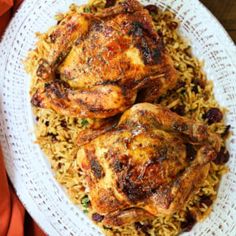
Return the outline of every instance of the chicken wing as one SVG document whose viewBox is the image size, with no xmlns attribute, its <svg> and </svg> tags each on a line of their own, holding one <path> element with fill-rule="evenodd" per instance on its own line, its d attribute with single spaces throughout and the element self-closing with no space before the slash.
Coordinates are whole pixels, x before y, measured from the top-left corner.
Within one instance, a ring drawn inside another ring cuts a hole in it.
<svg viewBox="0 0 236 236">
<path fill-rule="evenodd" d="M 75 13 L 68 16 L 60 22 L 59 26 L 51 30 L 48 37 L 47 41 L 50 43 L 51 47 L 44 52 L 44 57 L 39 59 L 38 66 L 36 71 L 36 75 L 45 81 L 52 80 L 55 69 L 62 61 L 66 56 L 71 49 L 76 40 L 84 35 L 88 30 L 91 19 L 91 15 L 87 14 L 79 14 Z M 42 46 L 39 41 L 38 46 L 40 47 Z"/>
<path fill-rule="evenodd" d="M 207 126 L 201 123 L 180 116 L 160 106 L 147 103 L 141 103 L 133 106 L 122 115 L 118 124 L 100 135 L 90 136 L 89 141 L 79 147 L 77 155 L 77 162 L 81 168 L 85 173 L 89 189 L 89 197 L 91 201 L 92 207 L 96 212 L 104 216 L 103 224 L 113 226 L 119 226 L 132 223 L 138 220 L 154 217 L 160 213 L 170 215 L 182 208 L 186 203 L 195 190 L 197 190 L 207 177 L 210 165 L 210 161 L 214 160 L 219 150 L 220 140 L 219 136 L 208 131 Z M 189 158 L 187 150 L 190 145 L 196 152 L 196 156 Z"/>
</svg>

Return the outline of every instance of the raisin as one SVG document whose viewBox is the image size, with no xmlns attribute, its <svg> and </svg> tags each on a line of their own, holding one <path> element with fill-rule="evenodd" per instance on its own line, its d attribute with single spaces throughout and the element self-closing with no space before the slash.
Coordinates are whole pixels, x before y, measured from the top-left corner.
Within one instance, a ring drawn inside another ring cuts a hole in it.
<svg viewBox="0 0 236 236">
<path fill-rule="evenodd" d="M 200 200 L 200 205 L 204 205 L 203 204 L 209 207 L 210 206 L 211 206 L 213 202 L 211 198 L 209 196 L 203 195 Z"/>
<path fill-rule="evenodd" d="M 206 84 L 204 80 L 198 79 L 193 79 L 192 83 L 196 86 L 193 87 L 198 86 L 203 89 L 206 87 Z"/>
<path fill-rule="evenodd" d="M 75 118 L 74 117 L 73 122 L 75 125 L 78 124 L 78 120 L 79 119 Z"/>
<path fill-rule="evenodd" d="M 227 125 L 225 128 L 224 132 L 220 135 L 224 138 L 228 137 L 231 126 L 232 125 Z"/>
<path fill-rule="evenodd" d="M 189 45 L 188 47 L 184 49 L 185 54 L 190 57 L 192 56 L 192 53 L 191 48 Z"/>
<path fill-rule="evenodd" d="M 173 21 L 169 23 L 168 22 L 168 26 L 170 30 L 176 30 L 178 27 L 178 23 Z"/>
<path fill-rule="evenodd" d="M 183 232 L 189 232 L 193 227 L 196 222 L 196 220 L 192 214 L 188 211 L 186 214 L 185 219 L 185 221 L 183 222 L 181 222 L 181 228 Z"/>
<path fill-rule="evenodd" d="M 134 225 L 135 225 L 135 229 L 138 231 L 139 231 L 143 232 L 146 236 L 150 236 L 150 234 L 148 232 L 149 229 L 152 229 L 152 225 L 147 223 L 140 224 L 142 223 L 138 222 L 135 222 Z"/>
<path fill-rule="evenodd" d="M 92 220 L 96 222 L 101 222 L 104 218 L 104 216 L 97 213 L 93 213 L 92 216 Z"/>
<path fill-rule="evenodd" d="M 185 115 L 185 105 L 180 105 L 176 106 L 176 107 L 171 109 L 171 110 L 181 116 Z"/>
<path fill-rule="evenodd" d="M 182 88 L 186 86 L 186 82 L 182 81 L 179 81 L 177 84 L 177 88 L 176 86 L 177 89 Z"/>
<path fill-rule="evenodd" d="M 50 41 L 51 43 L 55 43 L 57 38 L 57 36 L 55 32 L 49 35 Z"/>
<path fill-rule="evenodd" d="M 142 224 L 140 222 L 136 222 L 134 223 L 136 230 L 141 230 L 142 228 Z"/>
<path fill-rule="evenodd" d="M 227 151 L 225 147 L 221 147 L 221 148 L 218 154 L 217 155 L 216 159 L 214 161 L 215 164 L 220 165 L 227 163 L 229 161 L 230 155 L 228 151 Z"/>
<path fill-rule="evenodd" d="M 47 127 L 48 127 L 50 123 L 48 122 L 50 121 L 46 121 L 45 124 Z"/>
<path fill-rule="evenodd" d="M 165 38 L 165 43 L 166 45 L 171 44 L 174 42 L 174 39 L 170 37 L 166 37 L 168 38 Z"/>
<path fill-rule="evenodd" d="M 189 143 L 187 144 L 186 145 L 186 155 L 187 161 L 193 161 L 194 160 L 196 155 L 196 151 L 193 146 L 193 145 Z"/>
<path fill-rule="evenodd" d="M 210 109 L 203 115 L 203 119 L 207 120 L 208 124 L 210 125 L 214 123 L 220 122 L 223 118 L 223 113 L 219 110 L 221 109 L 216 108 L 212 108 Z"/>
<path fill-rule="evenodd" d="M 193 86 L 192 90 L 196 95 L 198 92 L 198 85 L 194 85 L 194 88 Z"/>
<path fill-rule="evenodd" d="M 158 12 L 158 7 L 155 5 L 151 4 L 144 7 L 146 8 L 144 9 L 149 10 L 147 11 L 151 14 L 157 14 Z"/>
<path fill-rule="evenodd" d="M 161 30 L 158 30 L 157 33 L 160 37 L 163 37 L 163 34 Z"/>
<path fill-rule="evenodd" d="M 106 0 L 105 8 L 111 7 L 115 5 L 116 1 L 117 0 Z"/>
<path fill-rule="evenodd" d="M 53 137 L 51 138 L 53 143 L 57 142 L 57 138 L 56 135 L 50 135 Z"/>
<path fill-rule="evenodd" d="M 50 132 L 47 134 L 47 135 L 51 137 L 52 142 L 54 143 L 59 140 L 57 140 L 57 135 Z"/>
<path fill-rule="evenodd" d="M 67 124 L 66 120 L 63 119 L 60 123 L 62 124 L 60 125 L 64 128 L 67 128 Z"/>
</svg>

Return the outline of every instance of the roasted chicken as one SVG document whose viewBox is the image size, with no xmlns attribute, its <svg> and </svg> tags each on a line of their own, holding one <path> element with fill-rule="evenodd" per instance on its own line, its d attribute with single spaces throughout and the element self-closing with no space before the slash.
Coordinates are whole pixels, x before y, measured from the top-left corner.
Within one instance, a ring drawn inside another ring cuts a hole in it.
<svg viewBox="0 0 236 236">
<path fill-rule="evenodd" d="M 217 153 L 220 147 L 220 138 L 215 134 L 209 132 L 206 125 L 180 116 L 161 106 L 147 103 L 141 103 L 133 106 L 122 115 L 118 124 L 110 129 L 105 128 L 105 133 L 98 130 L 89 130 L 87 137 L 83 132 L 82 141 L 78 140 L 79 146 L 79 150 L 77 154 L 77 163 L 85 174 L 89 190 L 89 196 L 93 210 L 104 217 L 103 224 L 110 226 L 119 226 L 153 217 L 161 213 L 162 214 L 170 215 L 184 207 L 190 197 L 199 187 L 207 177 L 211 161 L 215 159 Z"/>
<path fill-rule="evenodd" d="M 81 14 L 77 13 L 64 19 L 48 37 L 52 46 L 52 50 L 45 54 L 45 58 L 41 58 L 37 71 L 37 76 L 46 82 L 44 88 L 39 89 L 32 95 L 32 104 L 39 107 L 52 109 L 61 114 L 72 116 L 96 118 L 104 118 L 113 116 L 124 111 L 134 103 L 138 93 L 140 96 L 139 101 L 151 102 L 177 85 L 177 76 L 171 58 L 167 53 L 163 45 L 162 40 L 156 33 L 151 17 L 141 4 L 135 0 L 127 0 L 112 7 L 95 14 L 85 13 Z"/>
</svg>

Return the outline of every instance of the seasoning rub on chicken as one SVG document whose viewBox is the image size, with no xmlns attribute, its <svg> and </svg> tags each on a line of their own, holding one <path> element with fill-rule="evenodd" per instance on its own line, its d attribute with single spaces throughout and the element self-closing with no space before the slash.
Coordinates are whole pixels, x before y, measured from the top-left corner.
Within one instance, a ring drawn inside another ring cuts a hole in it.
<svg viewBox="0 0 236 236">
<path fill-rule="evenodd" d="M 170 215 L 184 207 L 188 200 L 205 180 L 208 174 L 210 166 L 210 161 L 214 160 L 220 147 L 220 140 L 219 136 L 208 131 L 207 126 L 203 124 L 178 115 L 163 107 L 147 103 L 140 103 L 127 110 L 121 117 L 117 126 L 108 131 L 103 134 L 99 131 L 95 130 L 93 135 L 89 130 L 88 143 L 83 138 L 83 143 L 79 142 L 80 146 L 77 155 L 77 161 L 80 168 L 84 171 L 89 189 L 89 197 L 94 211 L 104 217 L 102 224 L 110 226 L 120 226 L 154 217 L 159 214 Z"/>
<path fill-rule="evenodd" d="M 37 76 L 43 81 L 45 81 L 45 86 L 37 90 L 32 97 L 32 104 L 39 107 L 52 109 L 60 114 L 77 117 L 102 118 L 110 117 L 122 112 L 133 105 L 138 95 L 141 101 L 151 102 L 168 91 L 176 86 L 177 80 L 176 72 L 171 59 L 167 53 L 163 45 L 162 40 L 156 33 L 151 17 L 141 4 L 135 0 L 127 0 L 95 14 L 87 13 L 77 13 L 62 20 L 49 36 L 49 38 L 52 50 L 45 54 L 45 57 L 40 59 L 37 71 Z"/>
</svg>

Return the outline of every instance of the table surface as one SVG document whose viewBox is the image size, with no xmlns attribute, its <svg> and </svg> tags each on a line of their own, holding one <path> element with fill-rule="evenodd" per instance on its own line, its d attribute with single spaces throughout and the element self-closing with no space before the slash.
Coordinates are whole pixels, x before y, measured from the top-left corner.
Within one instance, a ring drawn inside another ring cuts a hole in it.
<svg viewBox="0 0 236 236">
<path fill-rule="evenodd" d="M 201 0 L 201 1 L 216 17 L 221 23 L 227 31 L 231 37 L 234 41 L 236 44 L 236 0 Z"/>
</svg>

